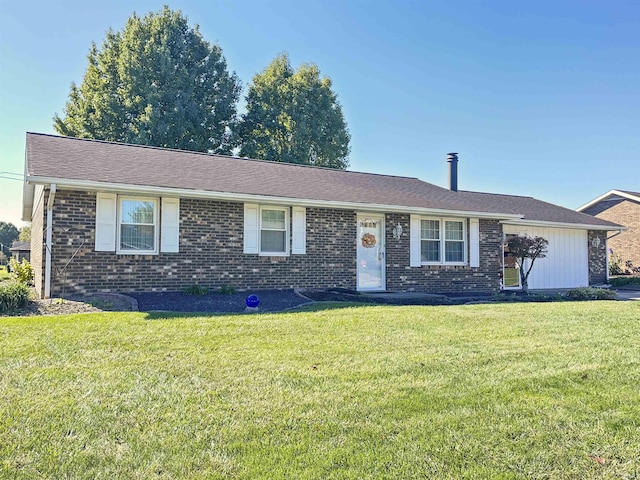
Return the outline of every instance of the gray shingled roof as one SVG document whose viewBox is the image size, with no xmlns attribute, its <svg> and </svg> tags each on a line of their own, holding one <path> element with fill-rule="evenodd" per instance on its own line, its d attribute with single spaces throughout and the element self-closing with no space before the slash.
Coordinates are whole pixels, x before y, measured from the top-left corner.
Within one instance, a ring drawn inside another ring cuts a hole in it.
<svg viewBox="0 0 640 480">
<path fill-rule="evenodd" d="M 527 197 L 461 191 L 456 192 L 413 178 L 346 171 L 175 150 L 32 133 L 28 133 L 26 147 L 26 180 L 38 183 L 37 177 L 141 186 L 278 197 L 314 201 L 333 201 L 346 203 L 386 205 L 402 207 L 523 215 L 525 220 L 580 224 L 606 228 L 618 225 L 576 211 Z"/>
<path fill-rule="evenodd" d="M 12 251 L 30 251 L 31 247 L 31 246 L 30 242 L 14 241 L 11 246 L 10 249 Z"/>
<path fill-rule="evenodd" d="M 635 192 L 622 190 L 618 190 L 620 191 L 630 195 L 635 196 L 640 198 L 640 192 Z"/>
</svg>

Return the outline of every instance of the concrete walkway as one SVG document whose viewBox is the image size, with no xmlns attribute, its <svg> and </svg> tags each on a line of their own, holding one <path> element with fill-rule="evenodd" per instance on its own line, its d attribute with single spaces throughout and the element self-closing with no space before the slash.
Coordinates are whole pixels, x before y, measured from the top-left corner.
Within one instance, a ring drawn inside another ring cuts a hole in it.
<svg viewBox="0 0 640 480">
<path fill-rule="evenodd" d="M 618 300 L 631 300 L 640 301 L 640 289 L 637 290 L 633 289 L 616 289 Z"/>
<path fill-rule="evenodd" d="M 462 303 L 486 300 L 489 295 L 462 295 L 450 296 L 438 294 L 432 294 L 420 292 L 361 292 L 361 296 L 373 299 L 381 303 L 402 304 L 433 304 Z M 618 300 L 635 300 L 640 301 L 640 288 L 620 288 L 615 290 Z M 530 290 L 530 294 L 542 294 L 552 296 L 566 293 L 569 289 L 539 289 L 537 290 Z"/>
</svg>

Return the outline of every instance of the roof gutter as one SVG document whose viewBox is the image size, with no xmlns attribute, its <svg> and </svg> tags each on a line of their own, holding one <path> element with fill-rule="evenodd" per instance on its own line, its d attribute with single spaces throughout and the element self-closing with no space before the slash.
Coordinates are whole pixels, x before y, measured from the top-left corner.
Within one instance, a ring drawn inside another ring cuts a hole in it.
<svg viewBox="0 0 640 480">
<path fill-rule="evenodd" d="M 591 224 L 583 224 L 560 222 L 529 220 L 521 219 L 519 220 L 503 220 L 499 223 L 507 225 L 516 225 L 535 226 L 555 228 L 568 228 L 588 230 L 615 231 L 621 232 L 627 230 L 627 228 L 623 226 L 607 226 Z"/>
<path fill-rule="evenodd" d="M 303 199 L 297 198 L 210 191 L 125 184 L 64 179 L 50 177 L 28 176 L 27 181 L 32 183 L 57 184 L 58 188 L 69 188 L 86 191 L 121 192 L 154 195 L 162 195 L 186 198 L 197 198 L 229 201 L 285 204 L 295 206 L 320 207 L 366 211 L 380 211 L 397 213 L 433 214 L 449 216 L 482 218 L 487 219 L 510 219 L 517 220 L 522 218 L 521 214 L 501 213 L 494 213 L 446 209 L 363 203 L 325 200 Z"/>
</svg>

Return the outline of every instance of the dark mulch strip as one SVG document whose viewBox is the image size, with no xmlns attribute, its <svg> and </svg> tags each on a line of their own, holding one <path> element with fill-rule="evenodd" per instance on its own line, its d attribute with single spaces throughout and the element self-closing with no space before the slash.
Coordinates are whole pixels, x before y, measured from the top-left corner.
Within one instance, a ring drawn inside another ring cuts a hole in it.
<svg viewBox="0 0 640 480">
<path fill-rule="evenodd" d="M 363 295 L 356 291 L 350 291 L 346 289 L 328 289 L 330 290 L 307 291 L 303 292 L 305 296 L 315 301 L 350 302 L 354 302 L 370 304 L 397 305 L 449 305 L 457 302 L 444 296 L 435 297 L 409 298 L 388 298 Z M 469 299 L 461 299 L 460 303 L 465 303 Z"/>
<path fill-rule="evenodd" d="M 190 295 L 180 292 L 163 292 L 125 293 L 129 296 L 137 300 L 139 311 L 164 311 L 187 312 L 236 313 L 244 312 L 246 307 L 245 301 L 248 295 L 254 294 L 258 296 L 260 301 L 259 312 L 277 312 L 298 306 L 309 302 L 309 300 L 297 294 L 292 290 L 254 290 L 256 291 L 239 292 L 231 294 L 211 293 L 204 295 Z"/>
</svg>

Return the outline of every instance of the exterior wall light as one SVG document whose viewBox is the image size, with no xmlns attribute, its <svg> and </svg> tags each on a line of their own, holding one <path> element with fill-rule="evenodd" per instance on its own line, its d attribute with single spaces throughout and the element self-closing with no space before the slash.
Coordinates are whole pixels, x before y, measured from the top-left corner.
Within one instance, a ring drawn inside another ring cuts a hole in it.
<svg viewBox="0 0 640 480">
<path fill-rule="evenodd" d="M 403 229 L 400 223 L 398 223 L 393 229 L 393 238 L 398 239 L 400 239 L 401 238 Z"/>
</svg>

